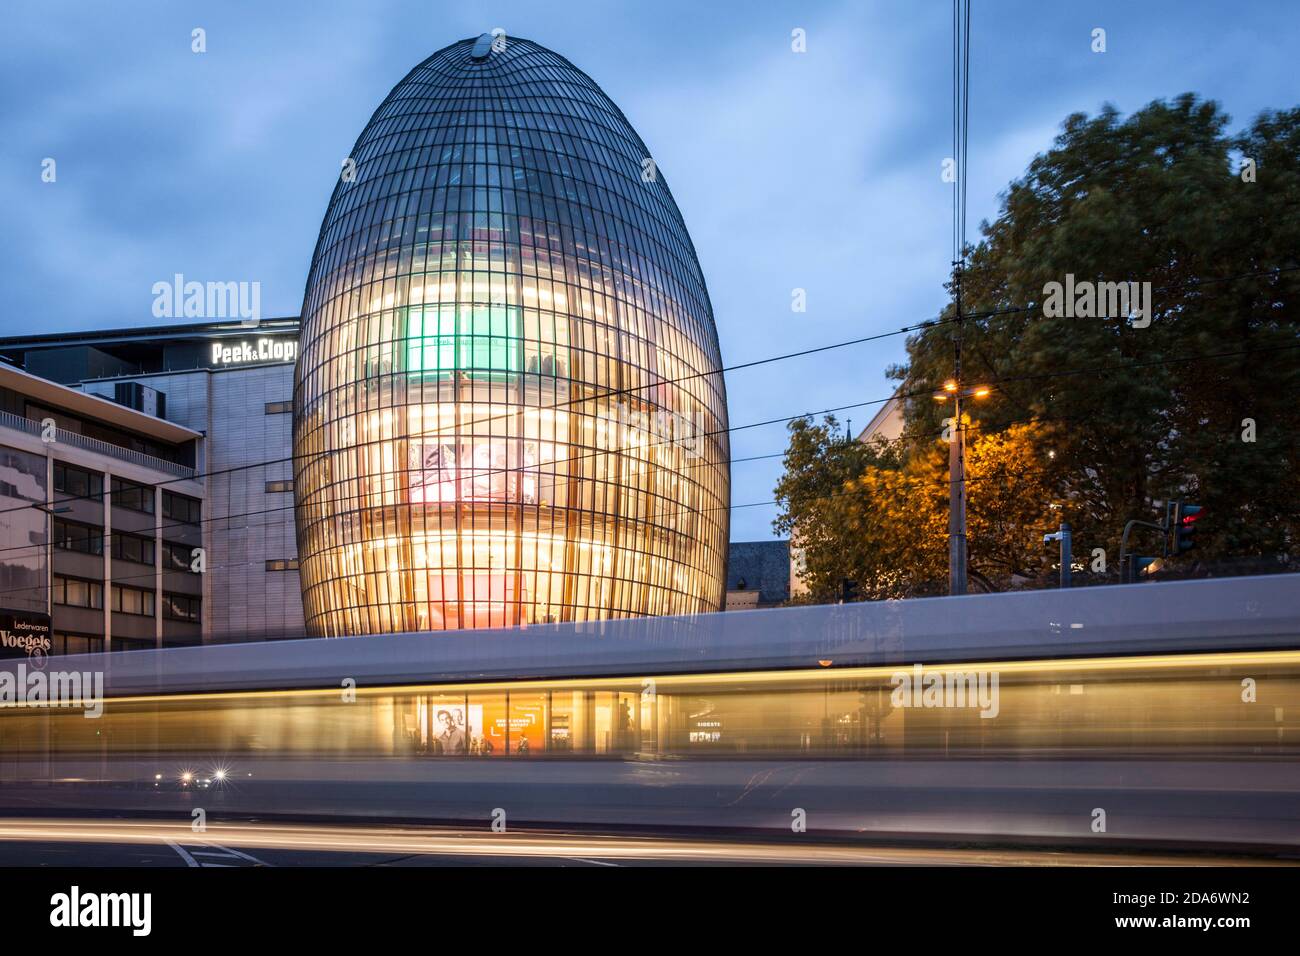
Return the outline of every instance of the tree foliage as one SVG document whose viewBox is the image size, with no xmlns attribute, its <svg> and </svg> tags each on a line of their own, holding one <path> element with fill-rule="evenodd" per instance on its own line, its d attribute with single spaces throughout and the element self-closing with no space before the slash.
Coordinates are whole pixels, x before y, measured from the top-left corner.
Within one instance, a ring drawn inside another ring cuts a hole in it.
<svg viewBox="0 0 1300 956">
<path fill-rule="evenodd" d="M 1125 521 L 1156 516 L 1155 500 L 1184 497 L 1206 506 L 1193 560 L 1211 562 L 1251 558 L 1294 559 L 1300 518 L 1299 440 L 1290 413 L 1300 393 L 1300 109 L 1265 114 L 1238 134 L 1227 133 L 1229 119 L 1215 103 L 1186 94 L 1172 102 L 1158 101 L 1124 119 L 1112 108 L 1067 118 L 1055 143 L 1005 192 L 997 221 L 983 224 L 962 278 L 964 380 L 993 386 L 991 398 L 968 406 L 977 430 L 971 446 L 972 471 L 998 459 L 1009 469 L 1002 480 L 974 480 L 969 484 L 971 568 L 994 586 L 1044 572 L 1040 531 L 1064 518 L 1074 526 L 1077 555 L 1100 546 L 1114 562 Z M 930 437 L 904 439 L 886 460 L 869 460 L 857 452 L 835 452 L 835 466 L 819 463 L 816 425 L 794 426 L 787 474 L 776 489 L 783 506 L 777 530 L 796 528 L 816 590 L 841 577 L 863 574 L 867 596 L 895 596 L 946 567 L 946 459 Z M 907 340 L 907 363 L 890 370 L 906 403 L 906 436 L 929 436 L 939 432 L 944 409 L 928 396 L 953 374 L 955 322 L 940 322 Z M 1041 309 L 1048 285 L 1070 274 L 1077 282 L 1151 282 L 1152 322 L 1140 329 L 1127 317 L 1047 318 Z M 856 490 L 823 507 L 807 491 Z M 911 480 L 937 476 L 936 493 L 915 494 Z M 1254 182 L 1241 174 L 1246 159 L 1253 160 Z"/>
<path fill-rule="evenodd" d="M 846 579 L 856 584 L 860 597 L 882 599 L 945 593 L 947 586 L 947 508 L 949 492 L 946 442 L 933 438 L 900 454 L 899 445 L 851 443 L 836 436 L 836 421 L 829 416 L 821 426 L 804 419 L 792 424 L 785 472 L 775 492 L 786 506 L 776 525 L 804 555 L 805 582 L 814 601 L 837 598 Z M 1056 522 L 1050 466 L 1036 426 L 1016 424 L 999 433 L 984 434 L 970 422 L 967 437 L 969 564 L 976 587 L 994 591 L 1050 572 L 1052 555 L 1042 549 L 1041 534 Z"/>
</svg>

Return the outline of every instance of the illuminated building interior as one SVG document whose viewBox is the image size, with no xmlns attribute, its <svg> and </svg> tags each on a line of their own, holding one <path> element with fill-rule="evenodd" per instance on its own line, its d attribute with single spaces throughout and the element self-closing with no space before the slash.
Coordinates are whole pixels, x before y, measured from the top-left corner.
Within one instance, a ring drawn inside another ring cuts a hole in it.
<svg viewBox="0 0 1300 956">
<path fill-rule="evenodd" d="M 507 626 L 721 610 L 724 593 L 729 499 L 727 416 L 716 331 L 704 279 L 680 213 L 647 148 L 596 83 L 561 57 L 527 40 L 502 37 L 499 43 L 461 41 L 431 56 L 392 90 L 357 141 L 325 215 L 305 294 L 294 429 L 295 506 L 307 632 L 323 636 Z"/>
</svg>

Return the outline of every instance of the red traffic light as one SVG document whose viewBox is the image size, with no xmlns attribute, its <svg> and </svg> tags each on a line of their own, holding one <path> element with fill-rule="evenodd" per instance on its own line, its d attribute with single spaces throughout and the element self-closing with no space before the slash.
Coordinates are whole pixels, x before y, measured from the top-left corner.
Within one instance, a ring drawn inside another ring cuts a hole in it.
<svg viewBox="0 0 1300 956">
<path fill-rule="evenodd" d="M 1200 506 L 1180 501 L 1176 505 L 1174 526 L 1175 548 L 1175 553 L 1180 553 L 1190 550 L 1195 547 L 1196 522 L 1204 508 Z"/>
</svg>

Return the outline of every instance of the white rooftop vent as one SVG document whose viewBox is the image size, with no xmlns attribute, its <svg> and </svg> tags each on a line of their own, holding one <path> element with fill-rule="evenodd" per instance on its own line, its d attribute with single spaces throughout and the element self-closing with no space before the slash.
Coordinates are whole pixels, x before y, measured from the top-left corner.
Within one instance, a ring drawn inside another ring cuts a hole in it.
<svg viewBox="0 0 1300 956">
<path fill-rule="evenodd" d="M 483 33 L 476 41 L 471 52 L 471 57 L 475 60 L 483 60 L 487 58 L 490 53 L 494 38 L 491 33 Z"/>
</svg>

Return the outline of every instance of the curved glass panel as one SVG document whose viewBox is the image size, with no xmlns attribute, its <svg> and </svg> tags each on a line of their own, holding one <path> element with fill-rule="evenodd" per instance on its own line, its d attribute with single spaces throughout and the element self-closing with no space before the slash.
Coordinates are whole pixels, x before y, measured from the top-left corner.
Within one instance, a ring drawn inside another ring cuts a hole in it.
<svg viewBox="0 0 1300 956">
<path fill-rule="evenodd" d="M 595 82 L 558 55 L 527 40 L 497 37 L 487 56 L 475 60 L 473 39 L 448 46 L 418 66 L 385 98 L 358 140 L 324 217 L 305 292 L 294 433 L 296 517 L 306 622 L 310 633 L 325 636 L 497 626 L 720 610 L 724 595 L 729 496 L 727 417 L 718 343 L 706 287 L 680 212 L 644 144 Z"/>
</svg>

